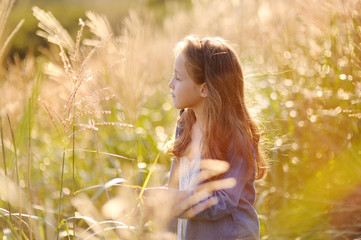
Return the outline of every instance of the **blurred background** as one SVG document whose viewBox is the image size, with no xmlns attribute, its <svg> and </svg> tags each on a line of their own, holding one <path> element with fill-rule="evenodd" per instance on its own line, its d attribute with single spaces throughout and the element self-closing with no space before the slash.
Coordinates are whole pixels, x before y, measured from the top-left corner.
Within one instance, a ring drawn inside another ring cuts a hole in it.
<svg viewBox="0 0 361 240">
<path fill-rule="evenodd" d="M 244 72 L 248 105 L 263 132 L 262 146 L 269 161 L 269 170 L 266 178 L 257 182 L 257 200 L 255 205 L 260 217 L 262 239 L 356 239 L 361 238 L 361 49 L 361 0 L 293 0 L 258 0 L 254 1 L 236 0 L 217 1 L 213 0 L 109 0 L 105 1 L 65 0 L 0 0 L 0 115 L 1 119 L 0 208 L 0 235 L 5 239 L 17 239 L 21 234 L 38 239 L 54 239 L 59 231 L 60 238 L 89 238 L 148 239 L 156 226 L 141 227 L 132 213 L 137 203 L 134 188 L 145 186 L 161 186 L 167 182 L 171 160 L 166 150 L 173 139 L 178 112 L 173 107 L 168 87 L 172 72 L 174 58 L 173 49 L 178 41 L 190 34 L 201 36 L 220 36 L 230 41 L 239 54 Z"/>
</svg>

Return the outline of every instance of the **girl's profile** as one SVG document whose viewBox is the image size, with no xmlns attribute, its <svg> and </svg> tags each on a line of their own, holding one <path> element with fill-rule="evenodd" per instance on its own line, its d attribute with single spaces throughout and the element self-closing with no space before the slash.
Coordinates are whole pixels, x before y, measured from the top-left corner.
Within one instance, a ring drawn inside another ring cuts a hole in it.
<svg viewBox="0 0 361 240">
<path fill-rule="evenodd" d="M 170 215 L 176 219 L 175 227 L 177 239 L 259 239 L 259 223 L 257 214 L 253 206 L 255 199 L 255 192 L 254 181 L 261 178 L 265 175 L 265 162 L 259 149 L 260 134 L 257 126 L 250 116 L 245 103 L 243 74 L 238 56 L 229 43 L 219 37 L 207 38 L 200 38 L 193 36 L 188 36 L 177 45 L 174 67 L 174 73 L 169 85 L 174 106 L 182 111 L 177 124 L 176 138 L 171 151 L 174 157 L 172 164 L 168 187 L 161 190 L 171 207 L 172 211 Z M 145 193 L 145 201 L 161 191 L 149 188 Z"/>
</svg>

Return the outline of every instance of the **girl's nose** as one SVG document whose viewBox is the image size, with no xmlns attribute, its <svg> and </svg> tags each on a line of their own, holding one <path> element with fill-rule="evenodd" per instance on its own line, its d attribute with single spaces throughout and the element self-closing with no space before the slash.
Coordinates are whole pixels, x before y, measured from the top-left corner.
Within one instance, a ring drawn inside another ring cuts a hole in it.
<svg viewBox="0 0 361 240">
<path fill-rule="evenodd" d="M 168 85 L 172 90 L 174 88 L 173 81 L 174 77 L 172 77 Z"/>
</svg>

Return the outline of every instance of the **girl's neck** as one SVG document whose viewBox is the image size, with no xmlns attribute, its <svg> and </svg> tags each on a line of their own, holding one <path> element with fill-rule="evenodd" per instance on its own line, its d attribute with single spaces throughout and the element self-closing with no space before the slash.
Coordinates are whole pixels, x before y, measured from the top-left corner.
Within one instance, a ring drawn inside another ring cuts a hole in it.
<svg viewBox="0 0 361 240">
<path fill-rule="evenodd" d="M 193 123 L 191 131 L 191 141 L 187 148 L 185 152 L 185 157 L 186 155 L 189 160 L 191 160 L 201 155 L 202 149 L 201 151 L 202 146 L 203 132 L 203 113 L 201 110 L 200 112 L 198 108 L 192 108 L 193 111 L 196 117 L 196 121 Z"/>
<path fill-rule="evenodd" d="M 199 128 L 203 133 L 204 121 L 204 110 L 203 112 L 204 106 L 204 102 L 201 103 L 195 107 L 192 108 L 193 111 L 196 117 L 196 121 L 193 126 Z"/>
</svg>

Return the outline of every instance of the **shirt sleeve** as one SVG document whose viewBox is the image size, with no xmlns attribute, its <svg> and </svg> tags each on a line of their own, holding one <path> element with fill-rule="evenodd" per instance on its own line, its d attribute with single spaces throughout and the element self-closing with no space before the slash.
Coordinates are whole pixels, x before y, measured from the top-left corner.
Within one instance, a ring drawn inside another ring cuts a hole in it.
<svg viewBox="0 0 361 240">
<path fill-rule="evenodd" d="M 229 162 L 230 166 L 229 170 L 225 173 L 222 179 L 233 178 L 236 180 L 236 186 L 230 189 L 223 189 L 214 191 L 210 197 L 217 197 L 218 203 L 204 210 L 193 217 L 192 219 L 199 220 L 216 220 L 221 218 L 231 213 L 236 208 L 239 203 L 242 194 L 248 181 L 244 179 L 247 175 L 247 164 L 241 156 L 238 156 L 234 153 Z M 196 206 L 195 204 L 192 208 Z"/>
</svg>

